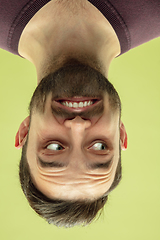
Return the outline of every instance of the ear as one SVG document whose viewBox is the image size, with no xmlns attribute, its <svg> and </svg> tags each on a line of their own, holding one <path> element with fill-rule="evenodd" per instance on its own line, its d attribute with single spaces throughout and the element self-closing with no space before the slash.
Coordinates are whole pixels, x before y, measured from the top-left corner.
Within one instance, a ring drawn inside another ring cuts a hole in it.
<svg viewBox="0 0 160 240">
<path fill-rule="evenodd" d="M 121 121 L 120 123 L 120 138 L 121 148 L 122 150 L 126 150 L 127 148 L 127 135 L 126 130 L 123 123 Z"/>
<path fill-rule="evenodd" d="M 28 116 L 21 124 L 15 138 L 15 147 L 18 149 L 22 148 L 27 138 L 28 131 L 29 127 L 30 117 Z"/>
</svg>

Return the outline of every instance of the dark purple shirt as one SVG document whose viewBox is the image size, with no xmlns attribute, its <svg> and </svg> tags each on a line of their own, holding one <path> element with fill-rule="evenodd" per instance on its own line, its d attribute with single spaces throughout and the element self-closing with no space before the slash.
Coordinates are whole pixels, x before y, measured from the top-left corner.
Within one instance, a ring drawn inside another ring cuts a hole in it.
<svg viewBox="0 0 160 240">
<path fill-rule="evenodd" d="M 114 29 L 119 39 L 121 47 L 121 54 L 135 47 L 160 36 L 160 0 L 109 0 L 111 1 L 103 0 L 87 0 L 91 3 L 98 8 L 107 19 L 110 23 Z M 0 47 L 8 51 L 18 55 L 18 45 L 21 34 L 26 25 L 36 12 L 51 0 L 0 0 Z"/>
</svg>

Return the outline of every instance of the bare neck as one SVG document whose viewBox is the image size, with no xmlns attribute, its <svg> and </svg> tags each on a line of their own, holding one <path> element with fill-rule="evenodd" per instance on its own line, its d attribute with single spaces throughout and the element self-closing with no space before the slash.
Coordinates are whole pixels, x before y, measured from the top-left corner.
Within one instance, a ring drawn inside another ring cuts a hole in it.
<svg viewBox="0 0 160 240">
<path fill-rule="evenodd" d="M 108 72 L 111 61 L 118 55 L 120 54 L 120 46 L 119 41 L 112 27 L 105 17 L 90 3 L 86 0 L 75 1 L 71 0 L 69 5 L 67 0 L 52 0 L 36 13 L 25 28 L 21 36 L 19 44 L 19 51 L 20 55 L 32 62 L 35 65 L 39 84 L 42 78 L 62 66 L 63 63 L 69 58 L 74 58 L 80 61 L 87 63 L 93 67 L 98 68 L 104 76 L 108 77 Z"/>
</svg>

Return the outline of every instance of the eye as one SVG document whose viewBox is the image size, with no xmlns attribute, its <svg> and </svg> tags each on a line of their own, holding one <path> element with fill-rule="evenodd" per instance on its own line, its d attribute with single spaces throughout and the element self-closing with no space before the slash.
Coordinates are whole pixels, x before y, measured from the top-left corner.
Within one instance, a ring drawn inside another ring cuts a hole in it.
<svg viewBox="0 0 160 240">
<path fill-rule="evenodd" d="M 107 145 L 104 143 L 97 143 L 93 144 L 90 148 L 91 149 L 100 151 L 98 150 L 107 150 Z"/>
<path fill-rule="evenodd" d="M 56 143 L 51 143 L 53 144 L 49 144 L 47 147 L 47 149 L 55 151 L 63 150 L 64 149 L 60 144 Z"/>
</svg>

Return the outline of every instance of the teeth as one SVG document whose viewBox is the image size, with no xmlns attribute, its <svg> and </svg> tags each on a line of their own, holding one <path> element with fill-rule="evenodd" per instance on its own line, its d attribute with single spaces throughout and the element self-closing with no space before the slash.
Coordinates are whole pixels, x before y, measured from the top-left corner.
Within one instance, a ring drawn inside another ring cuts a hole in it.
<svg viewBox="0 0 160 240">
<path fill-rule="evenodd" d="M 73 104 L 73 108 L 77 108 L 78 107 L 78 103 L 74 102 Z"/>
<path fill-rule="evenodd" d="M 70 101 L 68 106 L 71 107 L 72 107 L 72 103 Z"/>
<path fill-rule="evenodd" d="M 89 101 L 87 105 L 89 105 L 87 106 L 91 105 L 91 101 Z"/>
<path fill-rule="evenodd" d="M 83 102 L 80 102 L 79 105 L 80 108 L 84 107 L 83 106 Z"/>
<path fill-rule="evenodd" d="M 88 105 L 86 100 L 83 105 L 85 107 Z"/>
<path fill-rule="evenodd" d="M 65 101 L 60 103 L 63 105 L 71 108 L 81 108 L 92 105 L 93 103 L 93 101 L 88 101 L 82 102 L 76 103 L 78 102 L 72 102 L 74 103 Z"/>
</svg>

